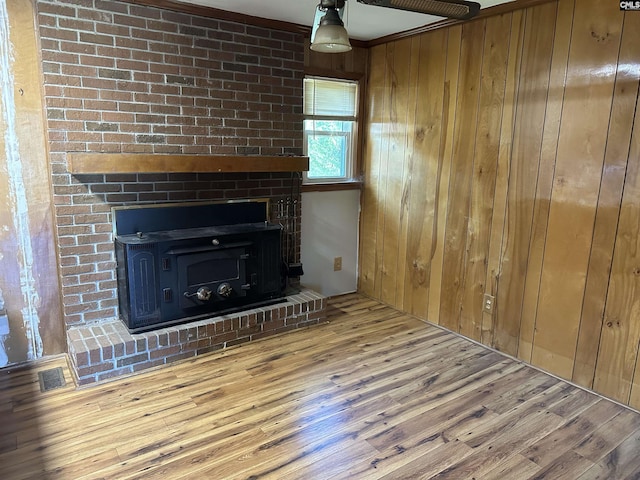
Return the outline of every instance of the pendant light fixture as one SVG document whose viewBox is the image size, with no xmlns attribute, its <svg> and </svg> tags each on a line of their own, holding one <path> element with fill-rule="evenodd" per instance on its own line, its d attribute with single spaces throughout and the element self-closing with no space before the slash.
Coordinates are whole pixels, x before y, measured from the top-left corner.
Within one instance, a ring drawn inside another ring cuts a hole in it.
<svg viewBox="0 0 640 480">
<path fill-rule="evenodd" d="M 346 0 L 321 0 L 316 8 L 311 38 L 311 50 L 324 53 L 338 53 L 347 52 L 352 49 L 347 32 L 342 21 Z M 478 2 L 463 0 L 356 0 L 361 4 L 402 10 L 460 20 L 468 20 L 477 15 L 480 10 L 481 6 Z"/>
<path fill-rule="evenodd" d="M 338 10 L 344 8 L 345 0 L 321 0 L 317 10 L 326 12 L 321 19 L 312 39 L 311 50 L 323 53 L 341 53 L 350 51 L 352 49 L 347 32 L 342 21 Z"/>
</svg>

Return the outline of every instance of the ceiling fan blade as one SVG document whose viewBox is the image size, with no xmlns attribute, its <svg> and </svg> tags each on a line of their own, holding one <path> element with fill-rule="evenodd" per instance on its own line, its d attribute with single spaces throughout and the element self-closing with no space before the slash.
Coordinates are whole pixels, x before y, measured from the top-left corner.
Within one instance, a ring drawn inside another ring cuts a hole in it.
<svg viewBox="0 0 640 480">
<path fill-rule="evenodd" d="M 463 20 L 469 19 L 475 16 L 480 10 L 480 4 L 472 1 L 458 0 L 356 0 L 362 4 L 384 7 L 397 9 Z"/>
</svg>

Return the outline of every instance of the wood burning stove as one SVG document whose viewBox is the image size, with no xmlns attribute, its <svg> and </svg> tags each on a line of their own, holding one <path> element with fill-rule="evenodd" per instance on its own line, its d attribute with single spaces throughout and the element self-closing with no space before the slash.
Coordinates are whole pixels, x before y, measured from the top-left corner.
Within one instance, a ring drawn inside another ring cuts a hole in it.
<svg viewBox="0 0 640 480">
<path fill-rule="evenodd" d="M 268 201 L 247 201 L 220 204 L 164 205 L 133 208 L 113 208 L 120 317 L 131 332 L 138 332 L 200 318 L 278 302 L 283 298 L 283 283 L 281 264 L 281 227 L 267 222 Z"/>
</svg>

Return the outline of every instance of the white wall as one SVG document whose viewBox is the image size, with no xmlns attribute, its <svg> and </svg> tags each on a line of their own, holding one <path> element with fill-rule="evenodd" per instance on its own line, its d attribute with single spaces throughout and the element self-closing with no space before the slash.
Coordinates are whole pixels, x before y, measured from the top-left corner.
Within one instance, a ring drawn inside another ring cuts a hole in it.
<svg viewBox="0 0 640 480">
<path fill-rule="evenodd" d="M 301 278 L 302 285 L 326 296 L 332 296 L 357 291 L 357 267 L 360 190 L 347 190 L 345 191 L 317 192 L 306 192 L 302 194 L 301 260 L 303 264 L 304 274 Z M 334 271 L 334 257 L 342 257 L 342 271 Z"/>
</svg>

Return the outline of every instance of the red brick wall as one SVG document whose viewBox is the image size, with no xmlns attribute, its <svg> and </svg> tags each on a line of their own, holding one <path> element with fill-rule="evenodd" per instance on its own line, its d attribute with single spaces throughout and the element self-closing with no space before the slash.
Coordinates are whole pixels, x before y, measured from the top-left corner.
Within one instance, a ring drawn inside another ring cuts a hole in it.
<svg viewBox="0 0 640 480">
<path fill-rule="evenodd" d="M 68 326 L 117 316 L 115 267 L 110 207 L 140 203 L 259 197 L 285 198 L 291 195 L 292 174 L 205 174 L 69 175 L 66 153 L 70 151 L 257 155 L 302 154 L 302 119 L 303 37 L 295 34 L 108 0 L 39 0 L 37 4 L 41 42 L 54 200 L 59 245 L 65 319 Z"/>
</svg>

